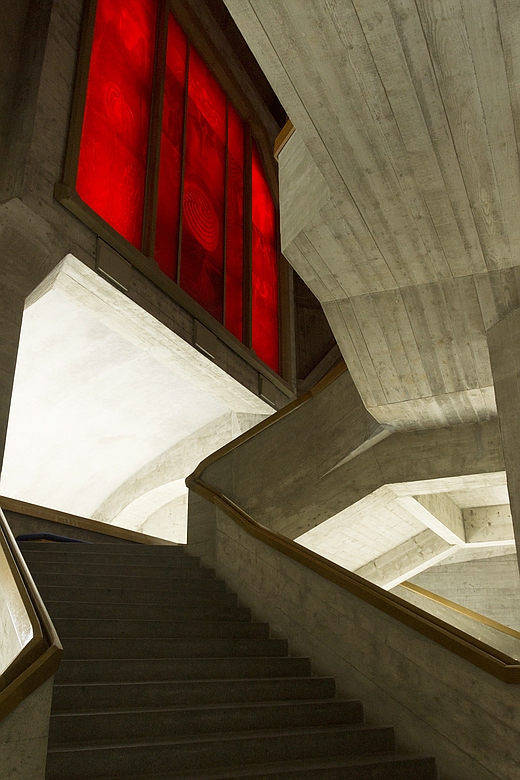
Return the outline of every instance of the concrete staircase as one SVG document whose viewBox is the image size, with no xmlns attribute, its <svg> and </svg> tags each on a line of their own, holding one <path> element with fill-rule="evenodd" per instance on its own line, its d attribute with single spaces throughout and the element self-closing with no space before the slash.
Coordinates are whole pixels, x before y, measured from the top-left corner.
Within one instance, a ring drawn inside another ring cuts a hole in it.
<svg viewBox="0 0 520 780">
<path fill-rule="evenodd" d="M 24 543 L 20 545 L 64 645 L 64 656 L 55 681 L 46 780 L 181 780 L 221 780 L 225 778 L 269 780 L 429 780 L 437 777 L 433 758 L 395 754 L 393 728 L 364 725 L 361 702 L 336 699 L 334 679 L 311 675 L 310 659 L 288 656 L 287 641 L 270 637 L 267 624 L 251 622 L 250 610 L 237 606 L 236 596 L 226 591 L 226 585 L 178 547 L 153 547 L 128 544 Z"/>
</svg>

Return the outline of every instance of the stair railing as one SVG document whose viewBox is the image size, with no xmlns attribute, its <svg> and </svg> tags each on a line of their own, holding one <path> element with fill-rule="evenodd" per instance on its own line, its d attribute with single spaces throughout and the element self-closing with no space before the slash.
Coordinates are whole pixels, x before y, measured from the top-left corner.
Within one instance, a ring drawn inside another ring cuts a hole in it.
<svg viewBox="0 0 520 780">
<path fill-rule="evenodd" d="M 279 533 L 270 529 L 256 521 L 246 512 L 220 491 L 202 479 L 202 475 L 206 468 L 308 402 L 321 392 L 347 368 L 344 363 L 335 368 L 309 392 L 305 394 L 203 460 L 196 469 L 186 480 L 187 487 L 218 507 L 251 536 L 280 552 L 343 589 L 373 606 L 505 683 L 520 684 L 520 665 L 518 661 L 443 620 L 408 602 Z"/>
<path fill-rule="evenodd" d="M 400 587 L 410 591 L 441 606 L 451 610 L 455 613 L 468 617 L 480 624 L 488 627 L 498 632 L 509 636 L 516 640 L 520 640 L 520 632 L 493 619 L 479 613 L 464 606 L 408 581 L 404 581 L 400 583 Z"/>
<path fill-rule="evenodd" d="M 0 508 L 0 524 L 1 586 L 14 631 L 18 637 L 17 648 L 11 646 L 9 656 L 3 660 L 5 668 L 0 675 L 0 720 L 6 717 L 25 699 L 56 673 L 63 649 L 55 629 L 16 542 L 2 510 Z M 4 638 L 8 635 L 4 629 Z"/>
</svg>

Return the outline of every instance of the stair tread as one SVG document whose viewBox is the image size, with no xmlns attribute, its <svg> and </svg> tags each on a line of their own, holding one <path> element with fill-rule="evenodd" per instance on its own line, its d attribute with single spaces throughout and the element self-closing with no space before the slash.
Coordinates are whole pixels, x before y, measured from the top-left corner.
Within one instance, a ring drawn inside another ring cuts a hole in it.
<svg viewBox="0 0 520 780">
<path fill-rule="evenodd" d="M 432 756 L 414 753 L 391 753 L 378 753 L 377 756 L 372 755 L 354 756 L 333 756 L 329 758 L 320 760 L 300 759 L 291 759 L 287 761 L 262 764 L 233 765 L 228 767 L 221 767 L 216 770 L 202 770 L 188 775 L 184 770 L 181 775 L 173 773 L 163 774 L 129 775 L 125 773 L 125 780 L 181 780 L 232 780 L 232 778 L 253 777 L 266 774 L 272 774 L 275 779 L 280 774 L 298 770 L 316 771 L 321 769 L 363 766 L 377 765 L 394 764 L 405 762 L 432 761 Z M 115 780 L 114 775 L 99 777 L 94 780 Z"/>
<path fill-rule="evenodd" d="M 151 739 L 153 738 L 124 740 L 110 742 L 100 741 L 70 743 L 49 746 L 49 753 L 64 753 L 78 751 L 97 751 L 136 748 L 156 746 L 170 746 L 188 744 L 199 744 L 205 742 L 220 742 L 272 738 L 274 731 L 277 735 L 290 736 L 310 736 L 324 733 L 359 732 L 368 732 L 381 733 L 394 728 L 386 725 L 370 725 L 364 724 L 357 724 L 334 725 L 319 727 L 303 727 L 224 732 L 214 732 L 210 734 L 194 735 L 184 735 L 171 739 Z"/>
<path fill-rule="evenodd" d="M 18 542 L 21 549 L 26 549 L 30 550 L 37 549 L 48 550 L 52 551 L 63 550 L 78 552 L 86 551 L 91 552 L 105 551 L 114 552 L 128 552 L 128 554 L 158 554 L 163 551 L 167 552 L 178 551 L 185 555 L 185 545 L 181 543 L 171 542 L 164 540 L 165 544 L 158 544 L 148 545 L 140 543 L 127 541 L 111 542 L 107 541 L 99 542 L 95 542 L 80 540 L 65 543 L 55 541 L 43 543 L 37 540 L 22 540 Z"/>
<path fill-rule="evenodd" d="M 257 708 L 286 707 L 284 708 L 330 704 L 334 706 L 361 704 L 360 700 L 352 699 L 328 699 L 302 699 L 245 702 L 214 704 L 206 704 L 153 707 L 117 708 L 98 710 L 91 709 L 53 713 L 52 718 L 103 716 L 113 714 L 120 715 L 124 714 L 182 712 L 187 711 L 193 712 L 200 711 L 209 711 Z"/>
<path fill-rule="evenodd" d="M 169 578 L 166 576 L 155 576 L 145 573 L 130 573 L 116 572 L 111 574 L 103 573 L 70 571 L 72 572 L 54 571 L 39 568 L 32 570 L 33 578 L 45 585 L 44 577 L 55 576 L 59 576 L 63 582 L 65 577 L 77 579 L 84 578 L 107 581 L 109 583 L 121 579 L 130 581 L 147 582 L 149 581 L 158 587 L 150 588 L 142 588 L 148 590 L 158 590 L 160 591 L 164 589 L 164 583 Z M 179 585 L 179 581 L 191 584 L 196 583 L 214 587 L 217 582 L 222 587 L 222 581 L 212 576 L 188 577 L 179 577 L 171 577 L 177 587 Z M 62 587 L 74 587 L 65 582 Z M 197 573 L 204 570 L 196 570 Z M 105 587 L 101 584 L 100 588 Z"/>
<path fill-rule="evenodd" d="M 227 657 L 223 656 L 219 657 L 210 656 L 206 657 L 202 656 L 198 656 L 194 658 L 190 656 L 176 656 L 173 660 L 170 656 L 160 657 L 156 656 L 144 657 L 135 657 L 129 656 L 124 658 L 110 659 L 101 658 L 97 659 L 89 658 L 84 659 L 78 658 L 63 658 L 60 664 L 85 663 L 91 664 L 117 660 L 119 663 L 129 661 L 144 662 L 148 661 L 150 662 L 173 661 L 177 662 L 188 661 L 206 662 L 211 663 L 216 661 L 221 662 L 227 661 L 232 662 L 236 662 L 238 658 L 231 656 Z M 243 659 L 251 662 L 258 661 L 271 661 L 277 658 L 299 661 L 308 661 L 308 656 L 248 656 Z"/>
<path fill-rule="evenodd" d="M 134 685 L 132 686 L 166 684 L 189 684 L 219 682 L 228 684 L 240 682 L 245 682 L 250 683 L 256 680 L 264 682 L 272 677 L 264 678 L 247 678 L 239 677 L 237 678 L 205 678 L 185 680 L 174 679 L 142 680 L 133 681 L 87 682 L 62 683 L 58 682 L 54 684 L 54 688 L 89 687 L 101 687 Z M 298 677 L 280 677 L 272 678 L 279 682 L 288 681 L 296 683 L 303 680 L 308 681 L 309 679 L 322 681 L 327 680 L 332 680 L 333 678 L 325 676 L 302 676 Z"/>
<path fill-rule="evenodd" d="M 53 622 L 58 623 L 69 621 L 82 622 L 95 624 L 104 623 L 111 623 L 130 622 L 148 624 L 177 624 L 181 625 L 202 623 L 205 625 L 215 625 L 223 622 L 228 623 L 236 623 L 242 626 L 246 621 L 227 619 L 226 620 L 218 619 L 213 620 L 207 619 L 182 620 L 154 618 L 149 619 L 145 618 L 126 618 L 122 617 L 114 618 L 89 618 L 72 616 L 68 617 L 60 617 L 53 618 Z M 247 621 L 248 625 L 261 626 L 267 626 L 268 624 L 264 622 L 254 621 Z"/>
</svg>

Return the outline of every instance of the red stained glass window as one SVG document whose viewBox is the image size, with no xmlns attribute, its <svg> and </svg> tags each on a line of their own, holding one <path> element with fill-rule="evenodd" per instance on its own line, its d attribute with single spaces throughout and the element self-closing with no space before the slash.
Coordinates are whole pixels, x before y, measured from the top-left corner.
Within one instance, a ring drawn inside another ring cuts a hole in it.
<svg viewBox="0 0 520 780">
<path fill-rule="evenodd" d="M 225 327 L 241 341 L 243 333 L 243 266 L 244 244 L 244 123 L 229 103 L 228 108 L 228 159 L 226 245 L 226 300 Z"/>
<path fill-rule="evenodd" d="M 169 14 L 162 125 L 155 247 L 155 258 L 163 272 L 176 281 L 179 231 L 184 115 L 187 49 L 186 36 L 170 12 Z"/>
<path fill-rule="evenodd" d="M 275 371 L 279 370 L 278 280 L 276 214 L 272 197 L 256 144 L 253 142 L 252 167 L 252 346 L 260 358 Z"/>
<path fill-rule="evenodd" d="M 156 51 L 157 25 L 163 14 L 158 14 L 158 0 L 97 0 L 76 183 L 77 193 L 85 203 L 137 249 L 148 251 L 142 244 L 145 203 L 148 210 L 147 235 L 153 245 L 153 256 L 162 272 L 175 282 L 238 339 L 249 343 L 249 330 L 242 323 L 251 322 L 253 350 L 273 371 L 279 371 L 278 268 L 276 211 L 256 144 L 249 155 L 251 128 L 240 116 L 170 11 L 164 51 Z M 162 102 L 162 121 L 148 153 L 153 95 L 154 112 Z M 156 220 L 148 231 L 153 213 Z M 156 171 L 156 149 L 160 160 Z"/>
<path fill-rule="evenodd" d="M 77 193 L 91 208 L 137 248 L 141 246 L 154 56 L 156 20 L 156 3 L 152 0 L 98 0 L 76 184 Z"/>
<path fill-rule="evenodd" d="M 183 206 L 181 262 L 180 282 L 181 287 L 219 321 L 223 322 L 224 218 L 226 138 L 226 96 L 197 52 L 192 47 L 190 57 Z"/>
</svg>

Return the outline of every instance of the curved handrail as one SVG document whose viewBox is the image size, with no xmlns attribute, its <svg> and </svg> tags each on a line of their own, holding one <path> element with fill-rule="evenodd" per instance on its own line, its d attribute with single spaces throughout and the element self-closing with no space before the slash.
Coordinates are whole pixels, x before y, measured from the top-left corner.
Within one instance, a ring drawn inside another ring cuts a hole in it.
<svg viewBox="0 0 520 780">
<path fill-rule="evenodd" d="M 33 636 L 10 665 L 0 676 L 0 720 L 4 718 L 57 671 L 63 649 L 56 631 L 3 513 L 0 508 L 0 545 L 4 553 L 19 594 L 22 600 L 33 631 Z"/>
<path fill-rule="evenodd" d="M 518 661 L 431 614 L 349 571 L 309 549 L 257 522 L 225 495 L 203 480 L 201 475 L 207 467 L 288 415 L 320 393 L 345 370 L 347 366 L 343 363 L 336 367 L 310 391 L 204 459 L 186 480 L 187 487 L 217 506 L 250 535 L 294 560 L 348 592 L 392 617 L 469 662 L 506 683 L 520 684 L 520 665 Z"/>
</svg>

